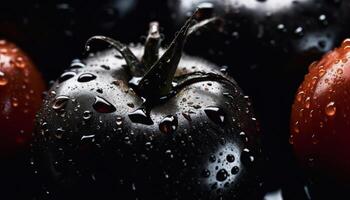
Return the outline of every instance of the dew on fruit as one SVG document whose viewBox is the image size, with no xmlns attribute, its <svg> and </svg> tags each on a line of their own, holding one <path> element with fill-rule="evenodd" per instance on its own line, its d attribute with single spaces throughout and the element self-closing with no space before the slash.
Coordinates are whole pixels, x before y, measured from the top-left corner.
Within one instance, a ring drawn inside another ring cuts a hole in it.
<svg viewBox="0 0 350 200">
<path fill-rule="evenodd" d="M 102 68 L 106 70 L 110 70 L 110 67 L 106 65 L 101 65 Z"/>
<path fill-rule="evenodd" d="M 71 99 L 67 96 L 60 96 L 56 97 L 53 103 L 52 108 L 57 111 L 58 110 L 64 109 L 65 108 L 67 104 L 69 99 Z"/>
<path fill-rule="evenodd" d="M 93 134 L 89 135 L 84 135 L 81 137 L 81 141 L 86 140 L 88 140 L 93 141 L 95 137 L 95 135 Z"/>
<path fill-rule="evenodd" d="M 164 133 L 169 134 L 170 134 L 176 131 L 176 130 L 178 126 L 178 122 L 177 117 L 172 115 L 169 115 L 167 116 L 161 120 L 160 124 L 159 125 L 159 130 Z"/>
<path fill-rule="evenodd" d="M 294 143 L 294 135 L 290 135 L 289 138 L 288 142 L 289 140 L 289 144 L 293 145 Z"/>
<path fill-rule="evenodd" d="M 231 173 L 231 174 L 235 175 L 238 174 L 239 170 L 239 167 L 238 166 L 234 166 L 233 168 L 232 166 Z"/>
<path fill-rule="evenodd" d="M 235 159 L 234 155 L 230 154 L 229 153 L 226 157 L 226 160 L 231 163 L 232 162 L 236 161 L 235 160 Z"/>
<path fill-rule="evenodd" d="M 119 126 L 121 126 L 123 122 L 122 119 L 122 117 L 118 116 L 116 119 L 116 124 Z"/>
<path fill-rule="evenodd" d="M 127 106 L 131 108 L 134 108 L 135 106 L 132 102 L 128 102 L 130 103 L 127 103 Z"/>
<path fill-rule="evenodd" d="M 71 68 L 81 68 L 85 67 L 85 64 L 82 63 L 81 60 L 77 59 L 74 59 L 71 64 L 70 67 Z"/>
<path fill-rule="evenodd" d="M 15 66 L 18 68 L 22 69 L 26 67 L 26 65 L 24 61 L 23 57 L 20 56 L 16 58 L 15 62 Z"/>
<path fill-rule="evenodd" d="M 295 133 L 299 133 L 300 132 L 299 125 L 299 121 L 296 121 L 294 124 L 293 129 Z"/>
<path fill-rule="evenodd" d="M 225 181 L 229 175 L 227 171 L 225 169 L 220 169 L 217 173 L 216 175 L 216 179 L 221 182 Z"/>
<path fill-rule="evenodd" d="M 209 158 L 209 161 L 213 163 L 216 161 L 216 156 L 215 155 L 211 155 Z"/>
<path fill-rule="evenodd" d="M 190 114 L 188 113 L 183 112 L 182 114 L 185 119 L 189 121 L 192 121 Z"/>
<path fill-rule="evenodd" d="M 335 102 L 331 101 L 333 102 L 330 102 L 326 105 L 325 110 L 326 115 L 330 117 L 334 116 L 336 113 L 336 107 Z"/>
<path fill-rule="evenodd" d="M 88 82 L 93 80 L 96 79 L 96 76 L 90 73 L 83 73 L 85 74 L 81 74 L 78 79 L 78 82 Z"/>
<path fill-rule="evenodd" d="M 295 34 L 300 37 L 304 35 L 303 31 L 304 31 L 302 27 L 297 27 L 294 31 Z"/>
<path fill-rule="evenodd" d="M 74 72 L 66 72 L 64 73 L 59 77 L 58 82 L 61 83 L 75 76 L 77 74 Z"/>
<path fill-rule="evenodd" d="M 203 170 L 201 174 L 203 176 L 201 177 L 208 178 L 209 177 L 211 173 L 210 172 L 208 169 L 204 169 L 206 170 Z"/>
<path fill-rule="evenodd" d="M 87 110 L 88 111 L 84 111 L 83 115 L 83 119 L 86 120 L 90 119 L 92 116 L 92 112 Z"/>
<path fill-rule="evenodd" d="M 116 111 L 116 109 L 110 102 L 103 98 L 98 96 L 95 97 L 95 103 L 94 101 L 93 107 L 97 112 L 102 113 L 111 113 L 115 111 Z"/>
<path fill-rule="evenodd" d="M 6 78 L 4 73 L 0 71 L 0 86 L 4 86 L 8 84 L 8 79 Z"/>
<path fill-rule="evenodd" d="M 205 112 L 209 119 L 218 124 L 222 126 L 223 124 L 224 126 L 225 120 L 225 113 L 222 108 L 211 106 L 206 108 L 205 107 L 204 112 Z"/>
<path fill-rule="evenodd" d="M 130 120 L 134 123 L 136 123 L 148 125 L 152 125 L 153 123 L 152 119 L 150 117 L 147 113 L 145 109 L 143 108 L 138 108 L 137 110 L 133 111 L 133 112 L 128 114 Z"/>
<path fill-rule="evenodd" d="M 251 153 L 249 149 L 245 148 L 246 149 L 242 149 L 244 150 L 242 151 L 240 159 L 243 164 L 247 166 L 251 166 L 251 165 L 254 161 L 255 159 L 253 155 Z"/>
<path fill-rule="evenodd" d="M 311 104 L 310 100 L 311 101 L 310 97 L 307 97 L 305 101 L 305 108 L 309 109 L 310 107 L 310 102 Z"/>
<path fill-rule="evenodd" d="M 55 136 L 57 139 L 61 139 L 65 131 L 63 128 L 58 128 L 55 133 Z"/>
</svg>

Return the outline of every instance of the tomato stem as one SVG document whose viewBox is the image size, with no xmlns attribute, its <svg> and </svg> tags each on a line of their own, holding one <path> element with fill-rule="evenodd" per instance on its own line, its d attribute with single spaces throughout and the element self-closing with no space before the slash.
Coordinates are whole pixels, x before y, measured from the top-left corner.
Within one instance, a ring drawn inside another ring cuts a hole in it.
<svg viewBox="0 0 350 200">
<path fill-rule="evenodd" d="M 145 68 L 144 71 L 146 71 L 151 68 L 154 63 L 159 59 L 159 51 L 161 43 L 161 37 L 159 29 L 159 23 L 157 22 L 151 22 L 149 26 L 149 30 L 147 38 L 145 43 L 144 52 L 141 62 L 143 63 Z"/>
<path fill-rule="evenodd" d="M 158 99 L 162 97 L 166 96 L 171 92 L 172 88 L 172 84 L 177 67 L 181 58 L 183 49 L 187 36 L 190 27 L 194 21 L 193 19 L 195 14 L 193 14 L 187 21 L 185 24 L 176 35 L 174 39 L 168 48 L 165 52 L 161 57 L 151 68 L 143 77 L 140 81 L 138 85 L 139 90 L 145 98 Z"/>
<path fill-rule="evenodd" d="M 90 38 L 89 38 L 86 43 L 85 46 L 85 50 L 88 51 L 90 50 L 90 45 L 92 41 L 97 40 L 103 41 L 106 42 L 112 46 L 119 52 L 120 52 L 126 61 L 127 64 L 133 76 L 136 76 L 141 75 L 142 71 L 141 69 L 143 68 L 142 64 L 138 59 L 126 45 L 118 41 L 108 37 L 104 36 L 94 36 Z"/>
</svg>

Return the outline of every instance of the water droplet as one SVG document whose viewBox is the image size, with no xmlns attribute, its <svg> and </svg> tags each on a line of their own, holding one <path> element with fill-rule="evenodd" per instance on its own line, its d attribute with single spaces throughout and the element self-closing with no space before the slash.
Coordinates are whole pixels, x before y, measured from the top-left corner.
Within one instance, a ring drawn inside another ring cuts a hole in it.
<svg viewBox="0 0 350 200">
<path fill-rule="evenodd" d="M 118 116 L 116 119 L 116 124 L 119 126 L 121 126 L 123 122 L 122 117 Z"/>
<path fill-rule="evenodd" d="M 187 120 L 191 122 L 192 121 L 191 117 L 189 113 L 185 113 L 183 112 L 182 114 L 186 120 Z"/>
<path fill-rule="evenodd" d="M 70 67 L 71 68 L 81 68 L 85 67 L 85 64 L 82 63 L 80 59 L 74 59 L 71 64 Z"/>
<path fill-rule="evenodd" d="M 171 134 L 171 133 L 175 132 L 178 126 L 178 122 L 177 117 L 170 115 L 169 115 L 162 119 L 162 120 L 159 125 L 159 127 L 160 131 L 167 134 Z"/>
<path fill-rule="evenodd" d="M 83 115 L 83 119 L 86 120 L 90 119 L 92 116 L 92 112 L 90 111 L 84 111 Z"/>
<path fill-rule="evenodd" d="M 217 173 L 216 175 L 216 179 L 221 182 L 225 181 L 229 175 L 227 171 L 225 169 L 220 169 Z"/>
<path fill-rule="evenodd" d="M 310 97 L 307 97 L 305 101 L 305 106 L 308 110 L 310 107 L 310 101 L 311 101 Z"/>
<path fill-rule="evenodd" d="M 343 74 L 343 70 L 339 68 L 338 70 L 337 68 L 337 73 L 339 74 Z"/>
<path fill-rule="evenodd" d="M 74 72 L 66 72 L 64 73 L 59 77 L 58 82 L 61 83 L 75 76 L 77 74 Z"/>
<path fill-rule="evenodd" d="M 301 27 L 297 27 L 294 32 L 296 35 L 300 37 L 304 35 L 303 30 L 303 28 Z"/>
<path fill-rule="evenodd" d="M 8 81 L 7 78 L 6 78 L 4 73 L 0 71 L 0 86 L 4 86 L 7 85 Z"/>
<path fill-rule="evenodd" d="M 319 77 L 321 77 L 327 72 L 323 69 L 320 69 L 319 72 L 318 76 L 319 74 Z"/>
<path fill-rule="evenodd" d="M 102 68 L 106 70 L 110 70 L 110 67 L 106 65 L 101 65 Z"/>
<path fill-rule="evenodd" d="M 97 112 L 104 113 L 111 113 L 116 111 L 116 108 L 109 102 L 105 99 L 101 97 L 97 96 L 95 98 L 95 103 L 94 101 L 93 107 Z"/>
<path fill-rule="evenodd" d="M 81 74 L 78 79 L 79 82 L 88 82 L 93 80 L 96 79 L 96 76 L 90 73 L 83 73 L 85 74 Z"/>
<path fill-rule="evenodd" d="M 226 160 L 229 162 L 234 162 L 235 160 L 235 159 L 234 155 L 230 154 L 229 153 L 226 157 Z"/>
<path fill-rule="evenodd" d="M 214 122 L 220 125 L 224 125 L 225 121 L 225 114 L 223 110 L 223 109 L 217 107 L 211 106 L 206 108 L 205 107 L 204 111 L 208 117 L 210 119 Z"/>
<path fill-rule="evenodd" d="M 26 65 L 24 61 L 23 57 L 20 56 L 16 58 L 15 65 L 16 67 L 21 69 L 25 68 Z"/>
<path fill-rule="evenodd" d="M 299 121 L 296 121 L 293 127 L 293 129 L 295 133 L 299 133 L 300 132 L 299 125 Z"/>
<path fill-rule="evenodd" d="M 213 163 L 214 161 L 215 163 L 216 159 L 215 155 L 211 155 L 209 158 L 209 161 Z"/>
<path fill-rule="evenodd" d="M 336 113 L 336 109 L 335 102 L 330 102 L 330 104 L 329 102 L 325 108 L 325 111 L 326 115 L 331 117 L 335 115 Z"/>
<path fill-rule="evenodd" d="M 12 101 L 12 106 L 14 107 L 18 107 L 19 104 L 17 98 L 13 98 Z"/>
<path fill-rule="evenodd" d="M 255 160 L 254 156 L 251 153 L 249 149 L 245 148 L 246 149 L 242 149 L 244 150 L 242 151 L 240 159 L 243 164 L 247 166 L 251 166 L 251 165 Z"/>
<path fill-rule="evenodd" d="M 313 133 L 312 136 L 312 143 L 315 145 L 319 143 L 319 140 L 316 134 Z"/>
<path fill-rule="evenodd" d="M 304 91 L 300 91 L 297 95 L 296 98 L 298 102 L 301 102 L 305 95 Z"/>
<path fill-rule="evenodd" d="M 154 124 L 152 120 L 148 114 L 147 113 L 145 109 L 141 108 L 138 109 L 129 114 L 128 115 L 131 121 L 135 123 L 145 124 L 146 125 L 150 125 Z"/>
<path fill-rule="evenodd" d="M 57 139 L 61 139 L 65 131 L 63 128 L 58 128 L 55 133 L 55 136 Z"/>
<path fill-rule="evenodd" d="M 204 169 L 206 170 L 203 170 L 201 174 L 203 176 L 201 177 L 208 178 L 210 175 L 210 171 L 208 169 Z"/>
<path fill-rule="evenodd" d="M 65 108 L 67 104 L 69 99 L 71 99 L 67 96 L 60 96 L 56 97 L 53 103 L 52 108 L 57 111 L 58 110 L 64 109 Z"/>
<path fill-rule="evenodd" d="M 131 102 L 127 103 L 127 106 L 131 107 L 129 108 L 134 108 L 136 106 Z"/>
<path fill-rule="evenodd" d="M 289 142 L 292 146 L 294 143 L 294 135 L 290 135 L 289 140 Z"/>
<path fill-rule="evenodd" d="M 231 174 L 235 175 L 236 174 L 239 172 L 239 167 L 238 166 L 234 166 L 231 170 Z"/>
</svg>

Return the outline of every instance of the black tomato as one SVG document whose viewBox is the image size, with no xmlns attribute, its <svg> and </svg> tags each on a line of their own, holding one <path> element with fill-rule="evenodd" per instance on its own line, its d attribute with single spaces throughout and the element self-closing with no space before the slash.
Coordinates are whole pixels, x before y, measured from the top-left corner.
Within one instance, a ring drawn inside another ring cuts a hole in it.
<svg viewBox="0 0 350 200">
<path fill-rule="evenodd" d="M 169 7 L 175 22 L 174 27 L 181 23 L 187 18 L 188 14 L 198 6 L 206 8 L 206 12 L 198 17 L 210 15 L 221 17 L 223 22 L 193 35 L 184 51 L 192 55 L 201 55 L 218 64 L 232 66 L 227 69 L 237 81 L 245 92 L 250 96 L 258 116 L 261 120 L 261 125 L 264 132 L 264 144 L 270 156 L 271 164 L 268 168 L 271 172 L 269 176 L 274 185 L 289 184 L 290 179 L 285 176 L 295 177 L 293 166 L 291 149 L 288 143 L 289 123 L 292 102 L 296 91 L 307 71 L 309 63 L 320 58 L 323 54 L 339 45 L 343 39 L 350 34 L 349 22 L 350 18 L 349 10 L 350 6 L 350 1 L 328 0 L 262 0 L 179 0 L 175 1 L 169 0 Z"/>
<path fill-rule="evenodd" d="M 113 48 L 90 54 L 86 59 L 73 61 L 71 66 L 52 87 L 37 118 L 37 127 L 34 148 L 36 155 L 35 163 L 40 174 L 45 178 L 45 193 L 59 199 L 79 197 L 89 198 L 158 199 L 259 199 L 262 181 L 259 175 L 262 158 L 259 129 L 249 101 L 233 79 L 220 72 L 215 65 L 199 58 L 182 55 L 182 50 L 188 34 L 193 33 L 198 26 L 191 17 L 176 35 L 174 39 L 166 50 L 159 49 L 161 37 L 158 23 L 151 23 L 145 46 L 133 46 L 129 48 L 121 43 L 105 36 L 96 36 L 89 39 L 85 48 L 91 51 L 99 41 L 108 42 Z"/>
</svg>

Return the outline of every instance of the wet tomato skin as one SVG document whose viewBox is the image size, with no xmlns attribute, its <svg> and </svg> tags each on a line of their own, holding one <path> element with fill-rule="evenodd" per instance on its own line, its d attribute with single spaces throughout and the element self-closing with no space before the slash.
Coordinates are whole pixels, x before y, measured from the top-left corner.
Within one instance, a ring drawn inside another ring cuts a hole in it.
<svg viewBox="0 0 350 200">
<path fill-rule="evenodd" d="M 73 61 L 71 65 L 52 86 L 36 119 L 36 129 L 33 145 L 34 163 L 45 187 L 52 197 L 63 199 L 77 197 L 87 199 L 109 198 L 139 199 L 257 199 L 261 196 L 262 180 L 259 172 L 263 158 L 260 142 L 260 132 L 249 101 L 232 78 L 219 71 L 217 66 L 199 58 L 182 55 L 182 48 L 193 22 L 191 17 L 181 29 L 166 50 L 160 48 L 161 36 L 157 22 L 150 23 L 150 30 L 144 46 L 140 45 L 127 47 L 111 38 L 96 36 L 88 40 L 86 47 L 90 50 L 97 46 L 91 44 L 92 39 L 107 42 L 115 48 L 91 53 L 87 58 Z"/>
<path fill-rule="evenodd" d="M 40 74 L 28 56 L 19 48 L 14 44 L 5 40 L 0 40 L 0 122 L 1 126 L 0 137 L 0 155 L 10 155 L 28 144 L 31 138 L 32 131 L 34 126 L 34 121 L 35 115 L 41 104 L 42 98 L 42 93 L 45 89 L 44 82 Z"/>
<path fill-rule="evenodd" d="M 301 164 L 311 172 L 316 178 L 323 177 L 335 181 L 341 184 L 350 180 L 350 161 L 349 156 L 350 146 L 349 148 L 350 137 L 349 133 L 350 127 L 350 54 L 350 40 L 346 38 L 340 47 L 328 53 L 318 62 L 312 63 L 309 68 L 309 72 L 305 77 L 304 81 L 299 88 L 292 108 L 291 125 L 291 133 L 290 142 L 293 146 L 296 156 Z"/>
</svg>

